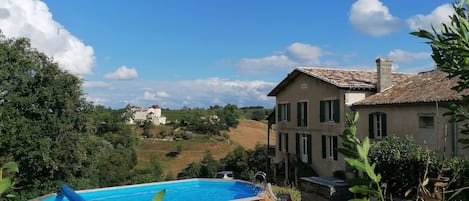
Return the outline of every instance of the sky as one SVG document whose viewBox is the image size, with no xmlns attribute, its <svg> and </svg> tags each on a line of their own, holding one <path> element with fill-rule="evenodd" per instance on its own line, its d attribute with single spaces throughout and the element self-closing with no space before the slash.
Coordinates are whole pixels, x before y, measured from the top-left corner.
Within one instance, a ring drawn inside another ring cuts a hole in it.
<svg viewBox="0 0 469 201">
<path fill-rule="evenodd" d="M 113 108 L 123 108 L 128 104 L 144 107 L 159 105 L 163 108 L 178 109 L 183 107 L 204 108 L 214 105 L 234 104 L 239 107 L 254 106 L 274 107 L 275 99 L 266 95 L 296 67 L 305 66 L 346 69 L 376 70 L 375 59 L 381 57 L 393 59 L 394 71 L 412 73 L 434 69 L 434 63 L 431 59 L 431 50 L 424 40 L 408 34 L 421 28 L 429 30 L 432 25 L 438 28 L 441 23 L 450 21 L 448 16 L 453 13 L 452 0 L 409 0 L 405 1 L 387 0 L 297 0 L 293 1 L 267 0 L 83 0 L 76 1 L 54 0 L 0 0 L 0 29 L 7 38 L 29 37 L 33 47 L 51 57 L 63 69 L 83 79 L 82 88 L 87 99 L 95 104 Z"/>
</svg>

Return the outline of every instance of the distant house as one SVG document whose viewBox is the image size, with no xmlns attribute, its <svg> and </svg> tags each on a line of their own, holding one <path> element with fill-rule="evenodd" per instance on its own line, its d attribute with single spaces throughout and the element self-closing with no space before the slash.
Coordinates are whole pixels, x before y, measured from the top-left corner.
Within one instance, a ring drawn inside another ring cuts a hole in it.
<svg viewBox="0 0 469 201">
<path fill-rule="evenodd" d="M 166 117 L 162 116 L 161 109 L 159 105 L 152 105 L 151 107 L 147 108 L 133 106 L 129 104 L 126 107 L 126 109 L 130 110 L 133 114 L 131 118 L 126 122 L 129 124 L 134 124 L 148 121 L 153 123 L 155 125 L 162 125 L 166 124 Z"/>
<path fill-rule="evenodd" d="M 285 182 L 296 182 L 298 172 L 294 163 L 299 160 L 309 165 L 321 176 L 332 176 L 334 171 L 345 170 L 345 162 L 342 156 L 336 151 L 341 142 L 340 136 L 345 128 L 344 117 L 346 113 L 357 111 L 361 114 L 358 126 L 360 139 L 369 136 L 374 140 L 378 140 L 387 135 L 394 135 L 399 136 L 412 135 L 419 143 L 427 145 L 432 149 L 446 155 L 462 156 L 461 151 L 456 142 L 458 135 L 457 125 L 449 124 L 448 117 L 441 116 L 446 110 L 441 107 L 441 102 L 458 101 L 461 97 L 450 89 L 456 82 L 447 80 L 444 73 L 439 71 L 417 74 L 391 73 L 392 60 L 380 58 L 376 60 L 377 66 L 377 71 L 350 70 L 310 67 L 298 67 L 276 86 L 267 96 L 276 96 L 276 130 L 277 148 L 273 162 L 283 169 L 285 176 Z"/>
</svg>

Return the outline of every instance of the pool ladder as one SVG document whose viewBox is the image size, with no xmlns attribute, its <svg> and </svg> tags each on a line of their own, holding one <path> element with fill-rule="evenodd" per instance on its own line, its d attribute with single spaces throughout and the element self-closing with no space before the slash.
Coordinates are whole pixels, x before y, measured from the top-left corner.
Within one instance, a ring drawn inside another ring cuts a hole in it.
<svg viewBox="0 0 469 201">
<path fill-rule="evenodd" d="M 258 177 L 262 177 L 264 185 L 264 189 L 266 189 L 267 185 L 267 176 L 265 172 L 259 171 L 257 173 L 256 171 L 256 175 L 255 173 L 252 181 L 252 183 L 255 184 L 258 182 L 256 182 Z M 254 185 L 253 188 L 254 192 L 256 190 L 260 190 L 260 188 L 258 188 Z M 257 191 L 256 194 L 258 193 Z"/>
</svg>

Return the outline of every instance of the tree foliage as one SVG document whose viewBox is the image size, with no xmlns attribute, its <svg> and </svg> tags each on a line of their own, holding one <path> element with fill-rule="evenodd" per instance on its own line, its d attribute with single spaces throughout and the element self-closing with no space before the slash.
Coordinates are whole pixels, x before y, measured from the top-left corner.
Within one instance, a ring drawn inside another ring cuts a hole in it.
<svg viewBox="0 0 469 201">
<path fill-rule="evenodd" d="M 236 128 L 239 123 L 239 112 L 237 106 L 232 104 L 228 104 L 224 107 L 218 106 L 211 106 L 209 110 L 199 109 L 186 110 L 186 113 L 182 117 L 179 125 L 184 127 L 188 130 L 192 131 L 196 133 L 211 135 L 219 135 L 221 130 L 227 130 L 231 127 L 232 128 Z"/>
<path fill-rule="evenodd" d="M 19 169 L 19 190 L 14 192 L 19 195 L 16 199 L 25 200 L 43 194 L 54 192 L 59 184 L 65 182 L 81 188 L 88 188 L 112 185 L 119 185 L 127 183 L 128 173 L 136 164 L 135 148 L 137 139 L 130 128 L 124 122 L 125 116 L 122 111 L 107 109 L 101 106 L 93 106 L 83 98 L 82 83 L 79 78 L 62 70 L 49 58 L 31 47 L 28 39 L 6 39 L 0 40 L 0 157 L 10 158 L 18 163 Z"/>
<path fill-rule="evenodd" d="M 432 57 L 439 69 L 445 72 L 447 72 L 450 78 L 456 77 L 459 78 L 458 84 L 452 88 L 459 93 L 464 92 L 469 88 L 469 37 L 468 35 L 469 25 L 467 9 L 469 0 L 460 0 L 460 2 L 453 5 L 455 12 L 450 18 L 450 22 L 446 24 L 445 23 L 441 24 L 439 31 L 433 27 L 431 32 L 426 30 L 421 30 L 410 33 L 416 36 L 427 39 L 432 51 Z M 456 122 L 463 122 L 464 129 L 461 133 L 468 135 L 469 133 L 469 125 L 466 120 L 469 120 L 469 97 L 465 95 L 461 102 L 451 104 L 447 107 L 451 110 L 447 114 L 452 116 L 452 120 Z M 469 147 L 469 138 L 460 139 L 460 142 L 466 145 L 465 148 Z"/>
<path fill-rule="evenodd" d="M 178 179 L 189 178 L 195 178 L 199 177 L 206 178 L 212 177 L 219 171 L 224 170 L 228 170 L 233 171 L 236 179 L 251 180 L 254 173 L 258 171 L 265 171 L 266 163 L 268 159 L 266 154 L 267 146 L 258 144 L 253 150 L 246 150 L 240 146 L 236 147 L 233 151 L 229 153 L 223 158 L 218 161 L 214 159 L 210 152 L 206 152 L 206 153 L 201 161 L 189 164 L 185 169 L 178 174 Z"/>
<path fill-rule="evenodd" d="M 89 110 L 89 106 L 82 97 L 83 93 L 80 88 L 81 82 L 78 78 L 59 69 L 57 65 L 44 55 L 31 48 L 28 39 L 8 39 L 0 42 L 0 130 L 2 137 L 0 141 L 0 153 L 4 154 L 8 153 L 13 159 L 19 163 L 21 175 L 26 181 L 41 180 L 60 180 L 73 176 L 80 176 L 85 166 L 86 157 L 85 153 L 86 147 L 78 142 L 85 142 L 90 133 L 86 126 L 86 114 Z"/>
</svg>

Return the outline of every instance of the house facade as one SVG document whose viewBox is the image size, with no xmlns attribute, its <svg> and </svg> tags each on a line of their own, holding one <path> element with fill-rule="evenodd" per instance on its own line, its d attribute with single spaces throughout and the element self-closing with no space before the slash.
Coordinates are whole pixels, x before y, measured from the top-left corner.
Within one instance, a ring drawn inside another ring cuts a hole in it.
<svg viewBox="0 0 469 201">
<path fill-rule="evenodd" d="M 443 114 L 449 111 L 443 105 L 450 103 L 460 101 L 463 95 L 469 95 L 469 90 L 458 94 L 451 88 L 457 84 L 457 78 L 449 79 L 446 73 L 436 70 L 415 74 L 392 73 L 392 60 L 380 58 L 376 60 L 377 71 L 345 70 L 309 67 L 299 67 L 294 70 L 267 95 L 276 97 L 276 153 L 272 160 L 284 173 L 285 183 L 296 183 L 298 172 L 295 165 L 298 160 L 307 164 L 321 176 L 332 176 L 335 171 L 345 170 L 346 166 L 344 159 L 337 151 L 337 147 L 342 145 L 340 136 L 345 128 L 344 118 L 347 113 L 359 112 L 360 116 L 358 123 L 358 134 L 361 139 L 367 136 L 373 140 L 379 140 L 390 135 L 402 137 L 411 136 L 416 143 L 436 152 L 441 157 L 468 157 L 469 150 L 465 149 L 456 141 L 461 138 L 459 123 L 450 123 L 450 117 Z"/>
<path fill-rule="evenodd" d="M 351 107 L 353 103 L 363 100 L 376 93 L 379 89 L 383 90 L 402 80 L 412 76 L 408 74 L 396 73 L 391 73 L 392 64 L 390 60 L 377 59 L 378 73 L 369 71 L 328 69 L 324 68 L 302 67 L 297 68 L 276 86 L 267 96 L 276 96 L 276 129 L 277 149 L 273 162 L 278 164 L 285 172 L 285 183 L 296 182 L 298 171 L 294 168 L 295 161 L 301 161 L 309 165 L 321 176 L 332 176 L 333 172 L 346 169 L 343 157 L 337 153 L 337 147 L 341 144 L 340 137 L 344 129 L 344 114 L 351 112 Z M 386 76 L 379 76 L 380 72 L 386 72 Z"/>
<path fill-rule="evenodd" d="M 126 109 L 130 110 L 132 113 L 132 115 L 127 122 L 129 124 L 134 124 L 149 121 L 153 123 L 155 125 L 162 125 L 166 124 L 166 117 L 162 116 L 161 109 L 162 108 L 158 105 L 153 105 L 148 108 L 138 107 L 127 104 Z"/>
<path fill-rule="evenodd" d="M 449 111 L 444 105 L 454 102 L 460 101 L 462 97 L 452 89 L 457 83 L 457 78 L 447 79 L 448 74 L 439 70 L 434 70 L 427 72 L 423 72 L 411 77 L 396 85 L 380 93 L 377 93 L 361 101 L 354 103 L 353 107 L 360 115 L 360 119 L 357 126 L 360 137 L 363 138 L 368 135 L 370 139 L 378 140 L 388 135 L 401 137 L 408 136 L 412 137 L 416 143 L 436 152 L 441 157 L 467 157 L 469 153 L 468 150 L 463 150 L 461 145 L 456 141 L 462 137 L 460 133 L 460 124 L 450 122 L 450 117 L 443 114 Z M 468 91 L 463 91 L 462 94 L 468 95 Z"/>
</svg>

